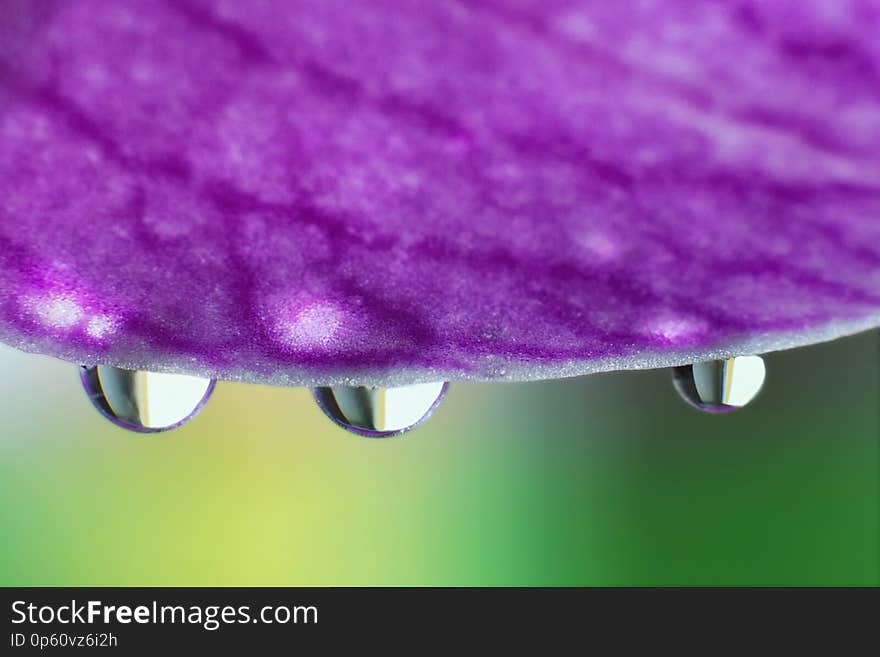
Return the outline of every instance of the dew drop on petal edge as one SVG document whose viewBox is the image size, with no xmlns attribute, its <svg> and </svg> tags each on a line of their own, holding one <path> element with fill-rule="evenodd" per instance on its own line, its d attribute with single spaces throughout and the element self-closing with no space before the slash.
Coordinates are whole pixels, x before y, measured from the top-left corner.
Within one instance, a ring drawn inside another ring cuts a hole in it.
<svg viewBox="0 0 880 657">
<path fill-rule="evenodd" d="M 743 356 L 720 360 L 715 360 L 673 368 L 673 384 L 680 396 L 691 405 L 702 411 L 712 413 L 726 413 L 743 407 L 755 398 L 762 388 L 765 379 L 766 369 L 762 358 L 758 356 Z"/>
<path fill-rule="evenodd" d="M 318 387 L 313 389 L 313 395 L 320 408 L 334 422 L 346 430 L 359 435 L 378 438 L 392 436 L 408 431 L 429 417 L 445 394 L 448 387 L 448 383 L 441 382 L 392 387 L 346 386 Z"/>
<path fill-rule="evenodd" d="M 200 411 L 212 393 L 215 384 L 214 380 L 186 375 L 128 370 L 107 365 L 81 366 L 81 381 L 92 403 L 103 416 L 115 424 L 130 431 L 148 433 L 167 431 L 188 422 Z"/>
</svg>

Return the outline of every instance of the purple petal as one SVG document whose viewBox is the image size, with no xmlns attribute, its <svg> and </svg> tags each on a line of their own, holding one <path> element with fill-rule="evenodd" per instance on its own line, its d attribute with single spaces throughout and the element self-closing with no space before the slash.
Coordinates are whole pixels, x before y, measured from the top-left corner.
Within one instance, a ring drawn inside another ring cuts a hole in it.
<svg viewBox="0 0 880 657">
<path fill-rule="evenodd" d="M 552 0 L 453 2 L 317 0 L 294 2 L 43 2 L 5 1 L 0 24 L 0 341 L 74 361 L 277 383 L 397 382 L 444 378 L 527 379 L 619 368 L 650 367 L 806 344 L 880 325 L 880 3 L 875 1 L 599 2 Z"/>
</svg>

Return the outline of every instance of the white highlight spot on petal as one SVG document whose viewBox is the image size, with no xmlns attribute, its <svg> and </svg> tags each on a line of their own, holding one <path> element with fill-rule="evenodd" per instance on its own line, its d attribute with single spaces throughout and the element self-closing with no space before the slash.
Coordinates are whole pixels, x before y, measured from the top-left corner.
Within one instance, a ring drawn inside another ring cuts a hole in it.
<svg viewBox="0 0 880 657">
<path fill-rule="evenodd" d="M 677 316 L 669 316 L 657 318 L 648 326 L 647 333 L 661 338 L 673 344 L 687 341 L 698 336 L 706 331 L 707 327 L 705 322 L 699 319 Z"/>
<path fill-rule="evenodd" d="M 343 323 L 345 313 L 332 303 L 322 302 L 315 302 L 298 311 L 293 318 L 280 327 L 284 341 L 290 346 L 311 348 L 318 347 L 327 347 Z"/>
<path fill-rule="evenodd" d="M 102 339 L 116 331 L 116 323 L 114 319 L 106 315 L 96 315 L 90 318 L 86 326 L 86 333 L 91 337 L 97 339 Z"/>
<path fill-rule="evenodd" d="M 84 310 L 73 297 L 65 294 L 51 294 L 44 297 L 31 298 L 27 305 L 31 311 L 43 325 L 53 328 L 67 329 L 76 325 L 83 318 Z"/>
<path fill-rule="evenodd" d="M 617 259 L 621 251 L 620 247 L 614 238 L 605 232 L 593 231 L 579 237 L 579 241 L 581 245 L 588 253 L 592 258 L 601 263 L 609 262 Z"/>
</svg>

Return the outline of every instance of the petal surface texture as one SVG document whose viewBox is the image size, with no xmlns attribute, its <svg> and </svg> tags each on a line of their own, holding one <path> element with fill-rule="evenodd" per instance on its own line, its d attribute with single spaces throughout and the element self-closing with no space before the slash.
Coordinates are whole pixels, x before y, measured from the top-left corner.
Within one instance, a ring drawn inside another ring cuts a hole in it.
<svg viewBox="0 0 880 657">
<path fill-rule="evenodd" d="M 571 0 L 403 1 L 5 1 L 0 19 L 0 342 L 73 361 L 277 384 L 399 383 L 463 379 L 534 379 L 613 369 L 655 367 L 800 346 L 880 325 L 880 3 L 875 1 L 591 2 Z"/>
</svg>

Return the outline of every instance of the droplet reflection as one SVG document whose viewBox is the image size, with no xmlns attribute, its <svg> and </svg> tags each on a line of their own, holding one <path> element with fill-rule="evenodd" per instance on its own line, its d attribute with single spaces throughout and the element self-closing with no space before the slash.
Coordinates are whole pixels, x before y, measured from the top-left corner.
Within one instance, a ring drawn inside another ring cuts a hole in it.
<svg viewBox="0 0 880 657">
<path fill-rule="evenodd" d="M 680 396 L 691 405 L 702 411 L 714 413 L 724 413 L 738 409 L 749 403 L 760 391 L 765 378 L 766 370 L 762 358 L 758 356 L 743 356 L 722 360 L 716 360 L 673 368 L 673 383 Z"/>
<path fill-rule="evenodd" d="M 125 429 L 136 432 L 147 433 L 164 431 L 177 427 L 193 418 L 201 409 L 212 393 L 216 381 L 187 375 L 135 371 L 104 365 L 81 367 L 81 380 L 90 399 L 99 412 L 112 422 Z"/>
<path fill-rule="evenodd" d="M 319 387 L 312 390 L 319 406 L 328 417 L 341 427 L 355 434 L 370 437 L 387 437 L 408 431 L 430 416 L 446 392 L 448 384 L 440 382 L 385 388 L 381 387 L 349 386 Z"/>
</svg>

